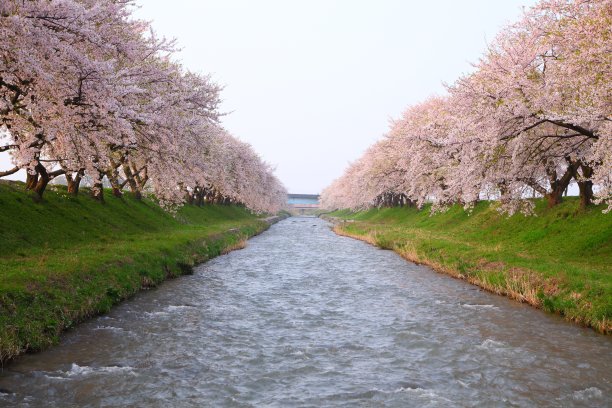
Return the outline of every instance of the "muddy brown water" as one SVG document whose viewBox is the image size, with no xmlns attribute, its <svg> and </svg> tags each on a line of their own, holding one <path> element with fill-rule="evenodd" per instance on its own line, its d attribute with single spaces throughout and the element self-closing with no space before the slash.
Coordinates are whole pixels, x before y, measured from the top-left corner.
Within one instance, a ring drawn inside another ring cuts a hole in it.
<svg viewBox="0 0 612 408">
<path fill-rule="evenodd" d="M 5 367 L 0 375 L 0 406 L 47 407 L 113 407 L 290 406 L 489 407 L 612 407 L 612 339 L 516 302 L 484 292 L 471 285 L 407 262 L 391 251 L 380 250 L 362 242 L 332 234 L 327 223 L 319 219 L 294 217 L 272 226 L 270 230 L 249 241 L 247 248 L 215 259 L 198 267 L 193 275 L 166 282 L 159 288 L 139 295 L 64 335 L 61 344 L 43 353 L 26 355 Z"/>
</svg>

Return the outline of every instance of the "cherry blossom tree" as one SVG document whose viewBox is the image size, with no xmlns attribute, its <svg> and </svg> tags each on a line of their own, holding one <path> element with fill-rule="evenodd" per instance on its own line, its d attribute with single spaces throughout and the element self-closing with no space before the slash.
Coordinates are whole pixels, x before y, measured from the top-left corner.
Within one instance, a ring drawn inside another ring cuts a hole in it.
<svg viewBox="0 0 612 408">
<path fill-rule="evenodd" d="M 70 194 L 78 194 L 81 181 L 85 178 L 91 179 L 91 195 L 103 201 L 103 179 L 110 183 L 114 195 L 121 196 L 127 187 L 137 198 L 151 192 L 164 207 L 173 208 L 184 203 L 194 192 L 205 191 L 208 198 L 213 190 L 217 199 L 207 201 L 241 203 L 256 211 L 273 211 L 284 205 L 284 190 L 267 165 L 247 146 L 239 142 L 220 127 L 218 109 L 221 88 L 208 77 L 186 71 L 172 60 L 174 42 L 158 38 L 147 23 L 132 18 L 134 4 L 130 1 L 98 0 L 37 0 L 27 1 L 7 0 L 0 4 L 0 116 L 4 137 L 0 138 L 0 152 L 10 152 L 14 167 L 0 171 L 0 178 L 27 169 L 26 187 L 40 199 L 50 181 L 59 176 L 65 176 Z"/>
<path fill-rule="evenodd" d="M 401 195 L 420 206 L 431 201 L 435 211 L 457 202 L 469 207 L 483 197 L 498 197 L 503 212 L 530 211 L 534 203 L 525 199 L 537 193 L 546 198 L 550 207 L 558 204 L 571 182 L 578 183 L 582 207 L 586 207 L 593 200 L 607 203 L 612 208 L 611 116 L 612 106 L 611 90 L 612 66 L 610 43 L 612 36 L 612 0 L 545 0 L 526 12 L 520 20 L 502 30 L 469 75 L 465 75 L 448 87 L 448 96 L 431 98 L 407 109 L 403 116 L 392 124 L 389 134 L 366 153 L 323 193 L 322 201 L 333 208 L 357 208 L 381 204 L 370 198 L 373 191 L 384 195 L 386 191 Z"/>
</svg>

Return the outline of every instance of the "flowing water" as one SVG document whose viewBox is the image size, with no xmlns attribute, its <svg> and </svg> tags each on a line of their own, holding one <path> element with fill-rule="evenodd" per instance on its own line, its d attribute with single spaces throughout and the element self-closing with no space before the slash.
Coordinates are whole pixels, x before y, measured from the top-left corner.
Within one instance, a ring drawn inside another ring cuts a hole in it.
<svg viewBox="0 0 612 408">
<path fill-rule="evenodd" d="M 213 260 L 196 268 L 195 274 L 167 282 L 158 289 L 141 294 L 115 308 L 110 314 L 92 320 L 65 334 L 60 345 L 42 353 L 24 356 L 0 373 L 0 406 L 56 407 L 93 406 L 199 407 L 204 406 L 305 406 L 492 407 L 565 406 L 603 407 L 612 405 L 612 340 L 531 308 L 482 291 L 473 286 L 410 263 L 395 254 L 332 233 L 325 221 L 313 218 L 289 218 L 249 242 L 248 247 Z"/>
</svg>

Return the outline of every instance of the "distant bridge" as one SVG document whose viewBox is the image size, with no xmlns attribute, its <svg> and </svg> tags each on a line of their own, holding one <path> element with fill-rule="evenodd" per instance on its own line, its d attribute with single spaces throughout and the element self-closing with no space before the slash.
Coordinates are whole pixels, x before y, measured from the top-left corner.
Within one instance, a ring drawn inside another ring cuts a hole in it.
<svg viewBox="0 0 612 408">
<path fill-rule="evenodd" d="M 292 213 L 303 214 L 310 213 L 320 208 L 319 195 L 307 194 L 288 194 L 288 205 Z"/>
</svg>

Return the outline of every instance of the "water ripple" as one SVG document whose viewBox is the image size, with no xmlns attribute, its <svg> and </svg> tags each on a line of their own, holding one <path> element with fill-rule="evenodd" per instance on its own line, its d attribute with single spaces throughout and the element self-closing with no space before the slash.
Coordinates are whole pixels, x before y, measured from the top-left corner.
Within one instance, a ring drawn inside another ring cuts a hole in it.
<svg viewBox="0 0 612 408">
<path fill-rule="evenodd" d="M 586 407 L 611 405 L 611 340 L 520 304 L 477 290 L 473 286 L 407 262 L 395 254 L 332 233 L 325 221 L 309 218 L 291 218 L 273 226 L 269 231 L 249 241 L 245 249 L 215 259 L 197 268 L 194 275 L 172 280 L 115 308 L 109 315 L 92 320 L 65 335 L 61 345 L 41 354 L 27 355 L 0 373 L 0 406 L 97 406 L 188 407 L 211 406 L 256 407 L 387 406 L 391 407 L 568 406 Z"/>
</svg>

